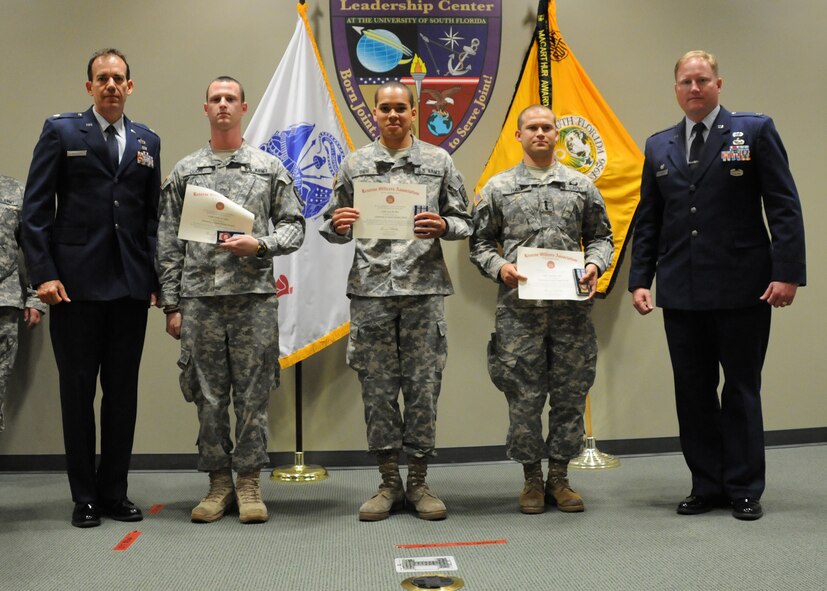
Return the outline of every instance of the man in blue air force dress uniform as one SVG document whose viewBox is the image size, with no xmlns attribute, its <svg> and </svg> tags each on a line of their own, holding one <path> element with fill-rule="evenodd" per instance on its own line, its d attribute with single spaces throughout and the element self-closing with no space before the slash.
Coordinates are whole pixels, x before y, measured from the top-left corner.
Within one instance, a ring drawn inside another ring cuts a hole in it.
<svg viewBox="0 0 827 591">
<path fill-rule="evenodd" d="M 58 369 L 68 478 L 75 507 L 71 524 L 80 527 L 99 526 L 101 513 L 122 521 L 139 521 L 142 513 L 127 499 L 127 482 L 136 416 L 138 371 L 143 347 L 148 306 L 155 301 L 157 278 L 153 266 L 160 185 L 160 140 L 152 130 L 123 116 L 124 102 L 134 88 L 126 58 L 116 49 L 105 49 L 95 53 L 88 63 L 86 88 L 95 105 L 83 113 L 69 113 L 47 118 L 33 155 L 24 197 L 22 235 L 30 280 L 42 302 L 51 305 L 50 333 Z M 94 403 L 98 373 L 102 390 L 100 464 L 95 466 L 96 438 Z"/>
<path fill-rule="evenodd" d="M 760 499 L 765 487 L 764 437 L 760 397 L 761 373 L 769 338 L 771 309 L 788 307 L 806 281 L 803 219 L 798 194 L 789 168 L 787 155 L 772 119 L 762 114 L 729 112 L 718 104 L 721 86 L 716 58 L 705 51 L 690 51 L 675 66 L 675 95 L 686 116 L 675 126 L 651 136 L 646 143 L 640 203 L 636 218 L 629 285 L 636 311 L 647 315 L 653 308 L 650 286 L 657 276 L 656 303 L 662 309 L 674 376 L 681 446 L 692 475 L 692 493 L 677 507 L 678 514 L 695 515 L 720 506 L 731 506 L 736 519 L 755 520 L 763 515 Z M 724 385 L 718 397 L 719 367 L 723 370 Z"/>
</svg>

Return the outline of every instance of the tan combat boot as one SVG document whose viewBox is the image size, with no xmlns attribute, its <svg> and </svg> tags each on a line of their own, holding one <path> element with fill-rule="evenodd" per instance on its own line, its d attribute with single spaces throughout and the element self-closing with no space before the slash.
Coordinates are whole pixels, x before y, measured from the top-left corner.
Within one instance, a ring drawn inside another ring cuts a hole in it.
<svg viewBox="0 0 827 591">
<path fill-rule="evenodd" d="M 414 506 L 420 518 L 426 520 L 440 520 L 447 518 L 447 511 L 444 504 L 429 488 L 425 480 L 427 473 L 428 458 L 424 457 L 408 456 L 408 470 L 406 488 L 406 500 Z"/>
<path fill-rule="evenodd" d="M 551 460 L 549 462 L 549 472 L 545 490 L 545 499 L 548 504 L 557 506 L 558 510 L 565 512 L 581 512 L 585 509 L 582 497 L 574 490 L 570 487 L 567 475 L 567 462 L 558 462 Z"/>
<path fill-rule="evenodd" d="M 393 449 L 377 453 L 377 460 L 382 480 L 375 495 L 362 504 L 359 510 L 359 520 L 364 521 L 379 521 L 388 518 L 391 511 L 396 511 L 402 509 L 404 505 L 404 493 L 401 478 L 398 467 L 399 453 Z"/>
<path fill-rule="evenodd" d="M 191 511 L 191 521 L 199 523 L 208 523 L 216 521 L 222 517 L 228 507 L 232 506 L 234 498 L 234 489 L 231 469 L 226 469 L 209 472 L 210 486 L 208 493 L 195 508 Z"/>
<path fill-rule="evenodd" d="M 543 478 L 541 462 L 540 461 L 523 465 L 525 481 L 519 500 L 520 511 L 525 514 L 539 514 L 545 512 L 545 501 L 543 487 Z"/>
<path fill-rule="evenodd" d="M 261 493 L 259 481 L 260 475 L 260 470 L 238 474 L 236 489 L 236 495 L 239 511 L 239 518 L 242 523 L 261 523 L 268 521 L 268 514 L 267 509 L 261 498 Z"/>
</svg>

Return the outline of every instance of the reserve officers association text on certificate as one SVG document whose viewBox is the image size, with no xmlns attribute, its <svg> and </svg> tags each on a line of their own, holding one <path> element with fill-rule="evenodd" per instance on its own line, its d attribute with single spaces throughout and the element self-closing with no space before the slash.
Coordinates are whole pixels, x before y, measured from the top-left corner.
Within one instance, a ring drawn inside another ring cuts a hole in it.
<svg viewBox="0 0 827 591">
<path fill-rule="evenodd" d="M 217 192 L 207 188 L 187 184 L 181 214 L 178 235 L 178 239 L 209 243 L 216 243 L 220 234 L 251 234 L 254 220 L 254 214 Z"/>
<path fill-rule="evenodd" d="M 584 268 L 584 255 L 582 251 L 568 251 L 527 247 L 517 247 L 517 269 L 520 275 L 527 277 L 527 281 L 520 281 L 518 285 L 518 299 L 545 300 L 585 300 L 585 296 L 577 294 L 575 275 L 575 269 Z"/>
<path fill-rule="evenodd" d="M 426 186 L 422 184 L 386 184 L 355 181 L 353 185 L 354 195 L 354 208 L 359 209 L 359 217 L 353 225 L 353 237 L 360 239 L 379 239 L 412 240 L 416 239 L 414 232 L 415 206 L 425 206 L 427 197 Z"/>
</svg>

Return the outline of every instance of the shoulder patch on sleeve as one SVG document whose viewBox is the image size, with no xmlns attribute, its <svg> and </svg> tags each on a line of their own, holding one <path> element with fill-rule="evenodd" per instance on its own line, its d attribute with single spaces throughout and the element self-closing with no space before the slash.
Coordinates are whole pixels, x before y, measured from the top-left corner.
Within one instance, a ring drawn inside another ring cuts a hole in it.
<svg viewBox="0 0 827 591">
<path fill-rule="evenodd" d="M 492 203 L 492 198 L 491 191 L 486 191 L 484 187 L 474 195 L 473 204 L 474 209 L 488 207 L 489 203 Z"/>
</svg>

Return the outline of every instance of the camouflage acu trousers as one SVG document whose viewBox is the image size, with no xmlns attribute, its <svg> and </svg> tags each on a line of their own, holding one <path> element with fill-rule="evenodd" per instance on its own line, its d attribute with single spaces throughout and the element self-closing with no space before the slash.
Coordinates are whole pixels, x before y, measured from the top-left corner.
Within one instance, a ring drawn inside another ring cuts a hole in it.
<svg viewBox="0 0 827 591">
<path fill-rule="evenodd" d="M 270 393 L 279 384 L 278 312 L 275 294 L 244 294 L 240 295 L 194 298 L 182 298 L 180 305 L 182 310 L 181 355 L 178 364 L 181 369 L 180 383 L 185 399 L 195 402 L 198 410 L 199 432 L 197 445 L 199 453 L 198 470 L 206 471 L 230 468 L 240 472 L 258 470 L 267 465 L 268 418 L 267 413 Z M 232 400 L 236 418 L 235 450 L 230 435 L 229 405 Z"/>
<path fill-rule="evenodd" d="M 0 431 L 3 431 L 5 426 L 3 408 L 6 398 L 8 384 L 13 368 L 18 347 L 18 340 L 19 320 L 22 314 L 18 308 L 3 305 L 0 309 Z"/>
<path fill-rule="evenodd" d="M 373 452 L 386 449 L 404 450 L 408 455 L 426 456 L 434 455 L 437 402 L 440 393 L 442 374 L 447 358 L 447 338 L 444 314 L 444 296 L 440 295 L 422 296 L 368 297 L 352 296 L 351 301 L 351 327 L 347 353 L 347 364 L 357 372 L 361 383 L 367 429 L 368 451 Z M 400 389 L 404 403 L 404 411 L 400 411 L 399 398 Z"/>
<path fill-rule="evenodd" d="M 568 461 L 579 454 L 582 448 L 584 430 L 583 417 L 585 398 L 595 379 L 597 351 L 596 335 L 590 316 L 592 304 L 588 302 L 556 301 L 547 307 L 517 308 L 499 307 L 496 313 L 496 333 L 492 335 L 488 350 L 489 373 L 495 386 L 506 394 L 509 410 L 509 427 L 506 446 L 508 457 L 520 463 L 532 463 L 547 457 L 557 461 Z M 547 398 L 549 402 L 549 433 L 544 443 L 542 432 L 542 414 Z"/>
</svg>

